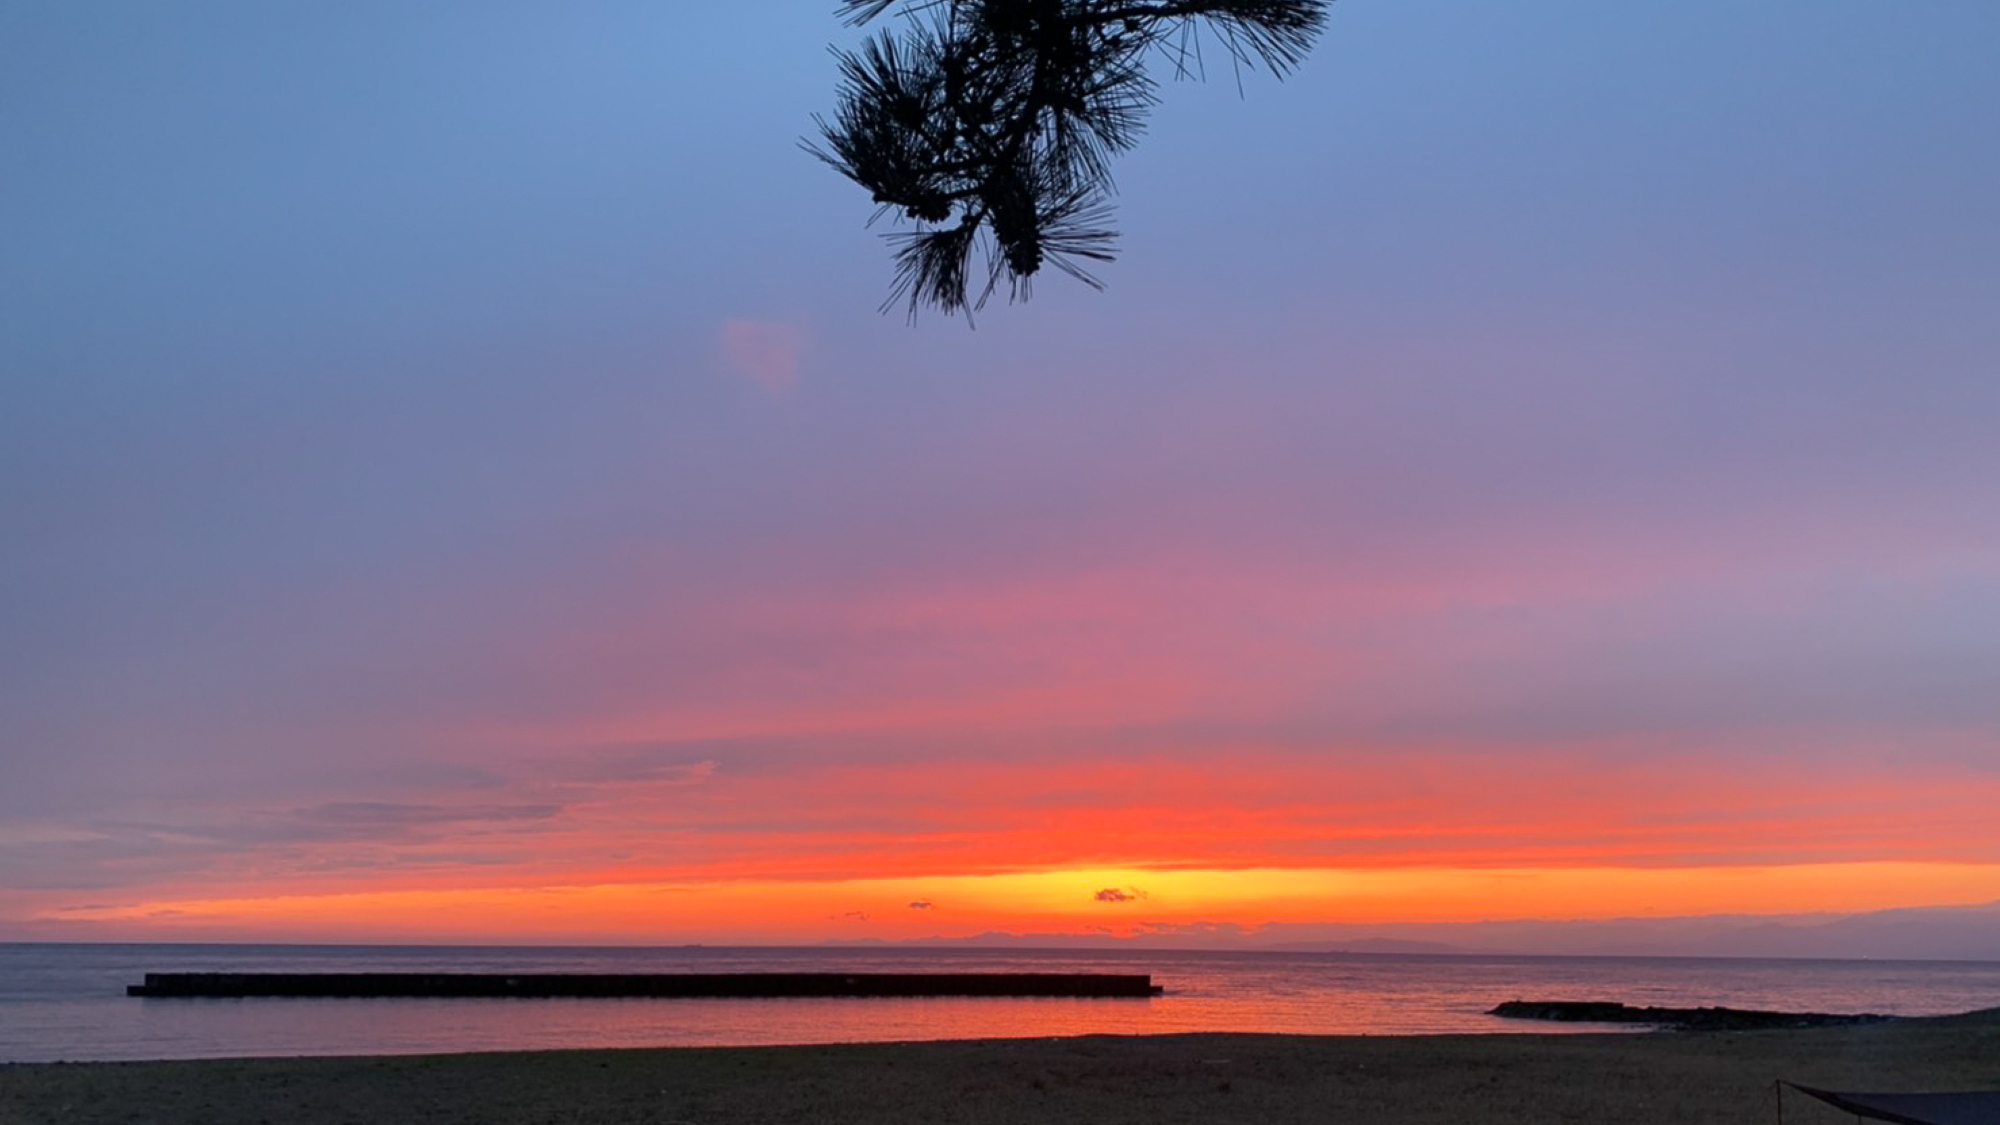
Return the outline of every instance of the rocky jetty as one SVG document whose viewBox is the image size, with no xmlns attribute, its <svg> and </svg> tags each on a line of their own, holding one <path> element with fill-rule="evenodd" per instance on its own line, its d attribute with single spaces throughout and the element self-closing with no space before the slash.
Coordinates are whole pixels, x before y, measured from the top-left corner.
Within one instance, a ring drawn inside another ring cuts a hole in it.
<svg viewBox="0 0 2000 1125">
<path fill-rule="evenodd" d="M 1876 1014 L 1838 1014 L 1807 1012 L 1784 1012 L 1720 1007 L 1679 1008 L 1646 1006 L 1637 1007 L 1615 1002 L 1589 1001 L 1535 1001 L 1515 1000 L 1498 1004 L 1489 1014 L 1507 1018 L 1650 1025 L 1679 1030 L 1749 1030 L 1841 1026 L 1885 1022 L 1898 1017 Z"/>
</svg>

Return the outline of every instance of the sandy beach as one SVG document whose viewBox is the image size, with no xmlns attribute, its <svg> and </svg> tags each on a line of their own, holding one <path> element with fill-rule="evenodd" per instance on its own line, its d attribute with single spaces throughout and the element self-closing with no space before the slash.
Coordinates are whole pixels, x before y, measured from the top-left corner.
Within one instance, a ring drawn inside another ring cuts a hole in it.
<svg viewBox="0 0 2000 1125">
<path fill-rule="evenodd" d="M 1958 1016 L 1855 1027 L 1753 1032 L 1379 1037 L 1192 1035 L 796 1047 L 577 1051 L 429 1056 L 72 1064 L 17 1064 L 0 1067 L 0 1123 L 31 1125 L 144 1122 L 159 1125 L 362 1125 L 409 1122 L 497 1125 L 636 1125 L 938 1123 L 1159 1123 L 1271 1125 L 1352 1121 L 1397 1125 L 1480 1125 L 1491 1122 L 1774 1123 L 1774 1078 L 1848 1090 L 1954 1090 L 2000 1087 L 2000 1010 Z M 1783 1119 L 1791 1125 L 1828 1125 L 1851 1117 L 1788 1093 Z"/>
</svg>

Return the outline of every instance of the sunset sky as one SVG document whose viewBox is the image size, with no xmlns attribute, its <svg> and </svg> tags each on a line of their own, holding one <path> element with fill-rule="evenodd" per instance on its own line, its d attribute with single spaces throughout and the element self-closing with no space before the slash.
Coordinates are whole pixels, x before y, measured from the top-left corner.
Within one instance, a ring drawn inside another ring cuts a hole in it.
<svg viewBox="0 0 2000 1125">
<path fill-rule="evenodd" d="M 1342 0 L 1300 73 L 1169 85 L 1142 144 L 1116 166 L 1121 253 L 1099 294 L 1056 274 L 976 321 L 878 314 L 891 269 L 867 196 L 798 148 L 834 99 L 834 0 L 273 4 L 264 1 L 0 0 L 0 939 L 774 942 L 1363 922 L 1843 912 L 2000 899 L 2000 3 Z"/>
</svg>

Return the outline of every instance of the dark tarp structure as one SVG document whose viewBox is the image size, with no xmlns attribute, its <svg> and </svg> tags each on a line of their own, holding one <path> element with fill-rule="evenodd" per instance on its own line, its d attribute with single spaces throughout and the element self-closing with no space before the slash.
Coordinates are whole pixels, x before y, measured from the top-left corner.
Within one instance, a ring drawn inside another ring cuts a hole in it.
<svg viewBox="0 0 2000 1125">
<path fill-rule="evenodd" d="M 1859 1093 L 1830 1091 L 1784 1082 L 1787 1086 L 1861 1117 L 1904 1125 L 2000 1125 L 2000 1090 L 1953 1093 Z"/>
</svg>

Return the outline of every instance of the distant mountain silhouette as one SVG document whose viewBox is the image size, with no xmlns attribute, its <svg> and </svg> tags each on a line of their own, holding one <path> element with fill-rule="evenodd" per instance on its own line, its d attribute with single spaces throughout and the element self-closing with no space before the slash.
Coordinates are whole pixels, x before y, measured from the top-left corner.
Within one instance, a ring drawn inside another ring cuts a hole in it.
<svg viewBox="0 0 2000 1125">
<path fill-rule="evenodd" d="M 1441 955 L 1464 954 L 1474 951 L 1462 946 L 1436 941 L 1388 938 L 1361 938 L 1332 944 L 1320 943 L 1280 944 L 1256 947 L 1274 952 L 1330 952 L 1364 954 Z"/>
<path fill-rule="evenodd" d="M 1916 907 L 1854 914 L 1724 915 L 1640 919 L 1496 921 L 1452 923 L 1277 923 L 1254 928 L 1229 923 L 1153 924 L 1129 938 L 1101 933 L 988 933 L 956 938 L 936 937 L 894 944 L 957 946 L 1123 949 L 1199 949 L 1396 954 L 1487 954 L 1756 957 L 2000 961 L 2000 901 L 1982 904 Z"/>
</svg>

